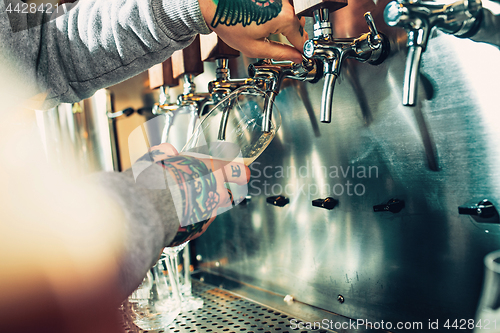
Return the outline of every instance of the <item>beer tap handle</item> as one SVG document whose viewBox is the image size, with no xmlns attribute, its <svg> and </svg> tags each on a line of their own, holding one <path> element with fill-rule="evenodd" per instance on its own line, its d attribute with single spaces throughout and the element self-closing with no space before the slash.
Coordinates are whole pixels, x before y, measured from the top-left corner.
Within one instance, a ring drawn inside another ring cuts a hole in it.
<svg viewBox="0 0 500 333">
<path fill-rule="evenodd" d="M 212 62 L 218 59 L 229 59 L 238 57 L 241 53 L 228 45 L 213 32 L 208 35 L 200 35 L 201 53 L 201 61 L 208 61 Z"/>
<path fill-rule="evenodd" d="M 171 57 L 162 63 L 156 65 L 152 67 L 148 70 L 149 82 L 150 89 L 153 90 L 162 87 L 175 87 L 179 85 L 179 79 L 174 78 L 172 70 L 172 62 Z"/>
<path fill-rule="evenodd" d="M 187 47 L 181 50 L 174 52 L 172 56 L 173 74 L 174 78 L 178 78 L 185 75 L 198 76 L 204 72 L 203 63 L 201 59 L 201 53 L 200 36 L 198 35 L 192 43 Z"/>
<path fill-rule="evenodd" d="M 332 12 L 344 7 L 348 4 L 348 0 L 294 0 L 293 4 L 294 6 L 295 12 L 297 16 L 305 16 L 312 17 L 315 10 L 322 9 L 327 9 Z"/>
</svg>

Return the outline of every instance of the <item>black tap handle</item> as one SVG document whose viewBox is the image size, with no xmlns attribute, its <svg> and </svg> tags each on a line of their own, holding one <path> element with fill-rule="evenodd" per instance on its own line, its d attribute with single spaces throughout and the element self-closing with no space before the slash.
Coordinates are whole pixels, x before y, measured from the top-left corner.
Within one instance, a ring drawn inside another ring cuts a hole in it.
<svg viewBox="0 0 500 333">
<path fill-rule="evenodd" d="M 336 207 L 336 206 L 339 202 L 339 201 L 331 197 L 328 197 L 324 199 L 317 199 L 312 201 L 312 205 L 316 207 L 324 208 L 330 210 Z"/>
<path fill-rule="evenodd" d="M 405 204 L 404 200 L 400 200 L 394 198 L 389 200 L 386 204 L 382 204 L 373 206 L 373 211 L 375 212 L 379 212 L 388 211 L 393 213 L 397 213 L 401 211 L 404 207 L 405 209 Z"/>
<path fill-rule="evenodd" d="M 282 207 L 288 204 L 289 203 L 289 199 L 287 197 L 280 195 L 278 196 L 273 196 L 269 197 L 266 199 L 267 203 L 269 203 L 276 206 Z"/>
<path fill-rule="evenodd" d="M 483 218 L 489 218 L 495 216 L 495 214 L 498 214 L 496 208 L 491 202 L 486 199 L 484 199 L 477 204 L 471 205 L 458 206 L 459 214 L 466 215 L 470 215 L 477 216 Z"/>
</svg>

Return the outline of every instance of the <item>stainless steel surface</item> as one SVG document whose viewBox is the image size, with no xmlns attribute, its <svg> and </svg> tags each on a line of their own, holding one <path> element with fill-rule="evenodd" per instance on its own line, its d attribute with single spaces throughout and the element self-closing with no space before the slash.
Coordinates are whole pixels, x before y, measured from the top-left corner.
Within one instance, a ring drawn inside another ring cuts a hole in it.
<svg viewBox="0 0 500 333">
<path fill-rule="evenodd" d="M 454 2 L 450 4 L 443 4 L 432 2 L 423 1 L 397 0 L 389 3 L 384 12 L 384 18 L 386 23 L 391 26 L 398 26 L 404 28 L 408 33 L 407 44 L 409 50 L 407 63 L 405 71 L 405 76 L 403 92 L 403 105 L 414 106 L 416 101 L 421 53 L 425 51 L 432 28 L 437 27 L 443 31 L 462 37 L 470 37 L 474 35 L 478 29 L 482 15 L 482 5 L 481 0 L 463 0 Z"/>
<path fill-rule="evenodd" d="M 122 307 L 124 326 L 126 333 L 139 333 L 146 332 L 153 333 L 218 332 L 239 333 L 273 332 L 290 333 L 301 325 L 303 326 L 314 320 L 309 318 L 307 321 L 293 315 L 284 313 L 271 307 L 234 293 L 208 284 L 193 281 L 193 296 L 203 298 L 204 304 L 202 309 L 180 314 L 172 325 L 163 329 L 143 331 L 132 323 L 133 316 L 126 303 Z M 323 328 L 319 328 L 310 331 L 324 333 L 333 331 L 327 327 Z M 321 310 L 308 309 L 316 313 L 322 313 Z M 323 314 L 322 317 L 330 318 L 332 314 Z M 267 295 L 267 299 L 277 297 L 272 295 Z M 331 317 L 337 319 L 342 322 L 342 318 Z M 238 286 L 233 282 L 230 286 Z M 212 281 L 222 282 L 212 278 Z M 302 304 L 303 308 L 308 307 Z M 259 291 L 254 291 L 260 295 Z"/>
<path fill-rule="evenodd" d="M 422 54 L 419 88 L 416 107 L 403 107 L 401 100 L 407 49 L 405 30 L 384 25 L 383 12 L 388 1 L 359 0 L 332 14 L 331 19 L 334 38 L 358 36 L 367 29 L 363 13 L 371 11 L 377 28 L 389 37 L 392 52 L 385 62 L 376 67 L 348 59 L 337 81 L 333 111 L 334 123 L 322 124 L 318 121 L 323 83 L 313 84 L 285 80 L 275 102 L 282 113 L 282 126 L 271 145 L 251 166 L 252 176 L 249 189 L 253 199 L 244 206 L 240 205 L 219 216 L 203 236 L 194 241 L 195 251 L 203 259 L 197 264 L 204 271 L 220 275 L 282 295 L 292 295 L 295 300 L 350 318 L 365 318 L 375 321 L 441 321 L 474 318 L 483 279 L 482 261 L 485 254 L 500 247 L 500 227 L 496 224 L 478 222 L 467 216 L 458 214 L 458 206 L 487 199 L 497 207 L 500 201 L 500 118 L 498 97 L 500 70 L 500 51 L 494 46 L 458 38 L 435 30 L 430 34 L 426 52 Z M 406 206 L 398 213 L 373 211 L 373 206 L 386 203 L 392 198 L 404 200 Z M 311 206 L 311 200 L 329 196 L 339 200 L 339 204 L 331 210 Z M 265 203 L 266 198 L 278 194 L 286 195 L 291 202 L 282 208 Z M 306 29 L 312 36 L 312 24 L 309 20 Z M 337 302 L 339 294 L 343 296 L 344 303 Z"/>
<path fill-rule="evenodd" d="M 55 108 L 45 111 L 37 111 L 37 120 L 49 161 L 61 166 L 74 165 L 71 163 L 67 164 L 67 161 L 76 161 L 78 170 L 74 171 L 83 174 L 99 171 L 109 171 L 118 170 L 115 137 L 112 124 L 107 115 L 112 113 L 111 97 L 108 90 L 98 90 L 94 96 L 79 103 L 71 104 L 62 104 Z"/>
</svg>

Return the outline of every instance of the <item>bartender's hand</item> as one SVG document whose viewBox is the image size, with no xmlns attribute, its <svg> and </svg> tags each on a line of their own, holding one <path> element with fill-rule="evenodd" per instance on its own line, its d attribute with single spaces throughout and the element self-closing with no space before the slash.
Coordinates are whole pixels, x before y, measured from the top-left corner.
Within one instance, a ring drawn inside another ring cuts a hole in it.
<svg viewBox="0 0 500 333">
<path fill-rule="evenodd" d="M 250 171 L 248 167 L 241 163 L 224 161 L 210 158 L 196 158 L 191 156 L 179 154 L 172 145 L 165 143 L 151 148 L 148 155 L 150 159 L 163 167 L 174 180 L 183 200 L 182 214 L 179 218 L 182 226 L 178 229 L 177 235 L 169 246 L 176 246 L 200 236 L 216 217 L 218 208 L 231 206 L 233 201 L 231 192 L 226 188 L 225 183 L 230 182 L 240 185 L 244 185 L 248 183 L 250 176 Z"/>
<path fill-rule="evenodd" d="M 308 37 L 303 29 L 305 18 L 299 21 L 289 0 L 198 0 L 203 15 L 208 26 L 213 30 L 230 46 L 240 51 L 248 57 L 257 58 L 271 58 L 277 60 L 289 60 L 301 63 L 303 46 Z M 270 41 L 266 38 L 271 34 L 283 34 L 294 47 Z"/>
</svg>

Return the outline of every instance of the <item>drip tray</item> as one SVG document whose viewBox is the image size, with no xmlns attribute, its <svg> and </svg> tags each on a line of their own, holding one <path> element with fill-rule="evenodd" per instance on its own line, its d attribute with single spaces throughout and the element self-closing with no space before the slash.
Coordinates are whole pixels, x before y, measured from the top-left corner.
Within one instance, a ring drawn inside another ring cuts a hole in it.
<svg viewBox="0 0 500 333">
<path fill-rule="evenodd" d="M 300 332 L 297 325 L 300 321 L 295 318 L 266 306 L 252 301 L 227 291 L 206 284 L 199 281 L 193 280 L 193 296 L 202 298 L 204 302 L 203 308 L 197 310 L 179 314 L 175 321 L 166 329 L 144 331 L 136 327 L 133 323 L 128 322 L 124 324 L 126 333 L 180 333 L 209 332 L 232 333 L 267 333 L 276 332 L 285 333 Z M 333 331 L 322 329 L 316 330 L 308 330 L 303 332 L 333 332 Z"/>
</svg>

